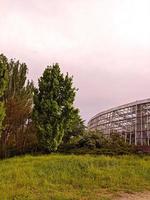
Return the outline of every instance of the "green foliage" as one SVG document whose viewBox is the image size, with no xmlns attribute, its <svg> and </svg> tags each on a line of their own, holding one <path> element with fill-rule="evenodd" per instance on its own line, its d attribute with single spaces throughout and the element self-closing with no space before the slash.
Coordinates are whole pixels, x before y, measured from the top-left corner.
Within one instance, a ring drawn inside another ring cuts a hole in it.
<svg viewBox="0 0 150 200">
<path fill-rule="evenodd" d="M 2 54 L 0 54 L 0 97 L 2 97 L 7 86 L 8 72 L 8 61 L 6 57 Z"/>
<path fill-rule="evenodd" d="M 108 142 L 106 144 L 106 148 L 103 149 L 102 152 L 107 153 L 108 151 L 108 154 L 113 155 L 117 155 L 130 154 L 135 153 L 135 146 L 128 144 L 130 143 L 125 143 L 124 137 L 123 139 L 119 134 L 115 133 L 112 133 L 108 139 Z"/>
<path fill-rule="evenodd" d="M 79 112 L 76 108 L 76 110 L 74 110 L 74 112 L 72 116 L 72 119 L 70 120 L 70 124 L 68 128 L 65 132 L 65 134 L 63 138 L 63 145 L 70 143 L 73 139 L 80 136 L 84 134 L 85 128 L 84 122 L 81 118 L 79 114 Z"/>
<path fill-rule="evenodd" d="M 20 63 L 18 59 L 18 61 L 11 59 L 9 63 L 8 64 L 9 78 L 9 82 L 7 91 L 5 93 L 5 99 L 18 97 L 19 96 L 20 98 L 26 96 L 26 98 L 30 101 L 32 100 L 33 88 L 33 82 L 27 82 L 27 77 L 28 69 L 26 64 L 24 63 Z"/>
<path fill-rule="evenodd" d="M 6 115 L 4 120 L 3 123 L 4 126 L 1 139 L 1 156 L 5 157 L 8 156 L 10 149 L 14 152 L 22 152 L 27 148 L 27 144 L 29 140 L 29 137 L 34 138 L 32 133 L 29 134 L 29 127 L 31 127 L 31 122 L 32 122 L 31 118 L 33 103 L 33 96 L 34 86 L 32 82 L 27 81 L 27 74 L 28 70 L 26 65 L 25 63 L 21 63 L 18 61 L 11 60 L 7 63 L 8 75 L 9 75 L 8 82 L 8 86 L 5 92 L 4 93 L 4 97 L 3 97 L 5 105 L 6 111 Z"/>
<path fill-rule="evenodd" d="M 2 54 L 0 54 L 0 132 L 1 134 L 2 124 L 2 123 L 4 119 L 5 115 L 5 111 L 3 99 L 3 96 L 7 86 L 8 74 L 8 62 L 6 57 Z"/>
<path fill-rule="evenodd" d="M 61 72 L 58 64 L 47 67 L 44 72 L 42 77 L 39 80 L 39 89 L 35 89 L 34 102 L 34 108 L 33 117 L 35 121 L 36 125 L 38 129 L 38 135 L 39 141 L 41 148 L 49 152 L 56 151 L 59 145 L 60 145 L 65 134 L 69 130 L 75 115 L 77 117 L 78 110 L 73 107 L 73 103 L 75 98 L 76 89 L 72 86 L 73 84 L 73 77 L 69 77 L 68 72 L 65 77 Z"/>
<path fill-rule="evenodd" d="M 68 155 L 70 156 L 58 155 L 49 155 L 47 156 L 42 156 L 34 157 L 30 156 L 20 157 L 0 161 L 0 199 L 8 200 L 12 199 L 25 200 L 74 200 L 84 199 L 89 200 L 100 200 L 109 198 L 110 200 L 117 199 L 112 197 L 121 192 L 129 192 L 127 193 L 150 190 L 150 157 L 126 156 L 115 157 L 105 156 L 91 156 L 87 155 L 81 156 Z"/>
<path fill-rule="evenodd" d="M 60 152 L 66 153 L 83 154 L 96 154 L 103 155 L 101 154 L 108 155 L 117 155 L 130 154 L 135 153 L 135 147 L 130 145 L 127 142 L 126 144 L 123 138 L 122 138 L 117 134 L 112 134 L 108 137 L 104 136 L 101 132 L 97 131 L 93 132 L 95 131 L 89 132 L 91 131 L 86 131 L 83 135 L 83 136 L 77 138 L 77 140 L 72 140 L 72 143 L 68 144 L 66 144 L 60 148 Z"/>
<path fill-rule="evenodd" d="M 108 141 L 104 138 L 102 133 L 100 132 L 86 132 L 84 136 L 83 134 L 83 137 L 79 140 L 78 144 L 77 144 L 79 148 L 83 147 L 91 149 L 100 148 L 104 146 L 107 142 Z"/>
</svg>

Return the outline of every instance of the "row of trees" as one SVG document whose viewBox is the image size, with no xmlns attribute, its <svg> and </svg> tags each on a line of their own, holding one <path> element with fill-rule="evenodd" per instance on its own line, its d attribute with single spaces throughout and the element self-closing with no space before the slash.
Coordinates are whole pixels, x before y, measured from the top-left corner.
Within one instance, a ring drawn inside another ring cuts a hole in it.
<svg viewBox="0 0 150 200">
<path fill-rule="evenodd" d="M 74 102 L 77 89 L 73 85 L 73 78 L 66 74 L 61 73 L 59 65 L 57 63 L 52 66 L 48 66 L 44 71 L 42 76 L 38 79 L 38 87 L 36 88 L 33 82 L 28 80 L 27 77 L 28 69 L 26 64 L 12 59 L 8 60 L 2 53 L 0 56 L 0 157 L 3 158 L 15 155 L 33 152 L 53 152 L 59 150 L 59 152 L 68 153 L 74 153 L 79 154 L 83 153 L 102 154 L 109 154 L 109 155 L 133 153 L 134 149 L 131 145 L 125 144 L 123 139 L 117 134 L 112 134 L 110 138 L 106 138 L 99 132 L 91 132 L 85 131 L 84 123 L 79 114 L 79 110 L 74 107 Z"/>
<path fill-rule="evenodd" d="M 73 77 L 69 77 L 69 74 L 64 75 L 61 73 L 59 65 L 57 64 L 47 67 L 38 82 L 38 88 L 35 87 L 32 81 L 27 80 L 28 69 L 26 64 L 13 60 L 8 60 L 4 55 L 0 55 L 0 145 L 0 155 L 3 157 L 39 150 L 49 152 L 56 151 L 60 145 L 68 142 L 71 137 L 81 133 L 84 129 L 84 124 L 79 114 L 79 110 L 75 108 L 73 104 L 75 99 L 76 90 L 73 86 Z"/>
</svg>

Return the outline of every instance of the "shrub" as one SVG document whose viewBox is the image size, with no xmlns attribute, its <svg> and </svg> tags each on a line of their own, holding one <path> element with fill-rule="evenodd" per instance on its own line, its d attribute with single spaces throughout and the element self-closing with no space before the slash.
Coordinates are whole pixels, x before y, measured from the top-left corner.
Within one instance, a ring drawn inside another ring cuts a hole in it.
<svg viewBox="0 0 150 200">
<path fill-rule="evenodd" d="M 104 137 L 104 136 L 101 132 L 95 131 L 97 132 L 87 132 L 75 142 L 70 143 L 68 144 L 62 145 L 59 151 L 64 153 L 83 154 L 97 154 L 114 155 L 118 155 L 129 154 L 134 153 L 134 147 L 124 142 L 124 139 L 122 138 L 117 134 L 111 134 L 110 137 Z"/>
</svg>

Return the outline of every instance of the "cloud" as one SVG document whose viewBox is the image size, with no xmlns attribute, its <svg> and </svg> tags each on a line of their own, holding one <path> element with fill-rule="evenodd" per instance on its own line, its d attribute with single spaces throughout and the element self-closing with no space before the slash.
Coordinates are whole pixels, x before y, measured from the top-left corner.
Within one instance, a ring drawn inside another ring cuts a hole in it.
<svg viewBox="0 0 150 200">
<path fill-rule="evenodd" d="M 29 77 L 35 80 L 41 75 L 44 69 L 48 64 L 59 63 L 64 73 L 68 71 L 70 75 L 74 75 L 74 85 L 79 88 L 76 101 L 76 105 L 80 108 L 83 118 L 88 120 L 91 116 L 104 109 L 108 108 L 139 99 L 147 98 L 149 94 L 150 54 L 150 30 L 149 26 L 150 16 L 150 2 L 147 0 L 128 0 L 124 1 L 116 0 L 61 0 L 25 0 L 20 1 L 18 0 L 0 0 L 0 51 L 4 53 L 10 58 L 16 58 L 28 64 L 30 70 Z"/>
</svg>

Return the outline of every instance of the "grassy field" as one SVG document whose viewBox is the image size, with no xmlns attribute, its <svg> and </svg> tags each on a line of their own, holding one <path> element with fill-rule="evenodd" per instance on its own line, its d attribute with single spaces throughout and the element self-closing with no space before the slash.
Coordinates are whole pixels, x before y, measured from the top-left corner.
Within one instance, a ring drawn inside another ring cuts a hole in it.
<svg viewBox="0 0 150 200">
<path fill-rule="evenodd" d="M 62 155 L 50 155 L 46 156 L 31 157 L 33 156 L 18 157 L 0 161 L 0 200 L 105 200 L 112 199 L 112 196 L 121 191 L 128 192 L 150 190 L 150 157 L 145 157 L 141 158 L 134 156 L 113 157 L 99 156 L 76 156 L 72 155 L 68 156 Z"/>
</svg>

